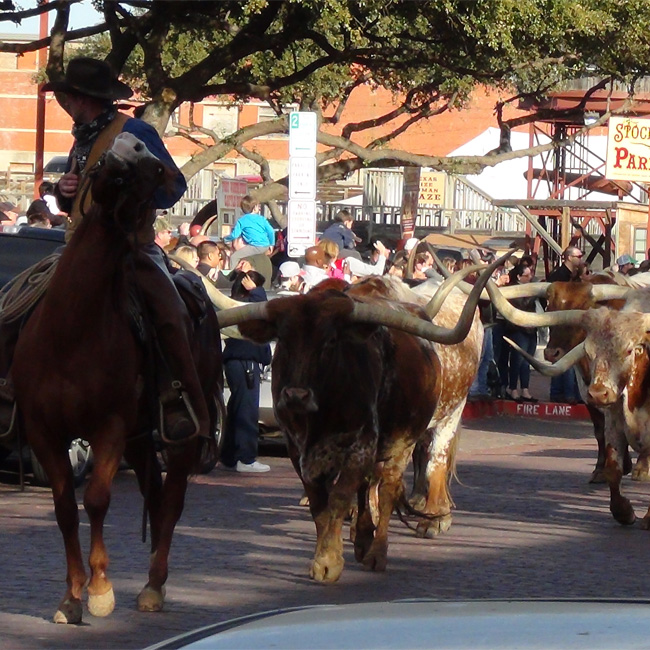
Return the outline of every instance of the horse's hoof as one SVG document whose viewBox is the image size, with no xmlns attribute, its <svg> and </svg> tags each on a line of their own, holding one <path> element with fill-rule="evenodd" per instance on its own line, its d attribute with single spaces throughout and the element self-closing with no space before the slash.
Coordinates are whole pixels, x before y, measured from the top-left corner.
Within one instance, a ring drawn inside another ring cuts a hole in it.
<svg viewBox="0 0 650 650">
<path fill-rule="evenodd" d="M 333 583 L 338 580 L 342 572 L 344 564 L 342 557 L 339 561 L 327 563 L 320 560 L 314 560 L 310 568 L 310 577 L 318 582 L 327 583 Z"/>
<path fill-rule="evenodd" d="M 160 591 L 156 590 L 149 586 L 145 586 L 137 597 L 137 607 L 140 612 L 155 612 L 162 611 L 164 603 L 165 594 L 165 590 L 164 586 Z"/>
<path fill-rule="evenodd" d="M 78 624 L 82 622 L 82 605 L 80 599 L 70 599 L 62 601 L 59 605 L 58 609 L 53 618 L 53 622 L 59 624 Z"/>
<path fill-rule="evenodd" d="M 115 601 L 114 592 L 111 587 L 105 594 L 99 595 L 93 595 L 89 594 L 88 599 L 88 610 L 91 615 L 97 617 L 105 617 L 112 613 L 115 607 Z"/>
</svg>

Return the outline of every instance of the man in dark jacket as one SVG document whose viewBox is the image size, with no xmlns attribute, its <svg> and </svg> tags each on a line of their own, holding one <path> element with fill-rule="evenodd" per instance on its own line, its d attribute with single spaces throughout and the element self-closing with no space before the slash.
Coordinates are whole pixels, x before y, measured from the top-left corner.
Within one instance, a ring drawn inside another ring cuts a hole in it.
<svg viewBox="0 0 650 650">
<path fill-rule="evenodd" d="M 579 400 L 579 396 L 574 367 L 562 374 L 562 375 L 551 377 L 549 398 L 551 402 L 568 403 L 576 404 Z M 548 282 L 563 282 L 570 281 L 581 264 L 583 254 L 581 250 L 574 246 L 570 246 L 562 253 L 563 264 L 550 273 L 548 277 Z"/>
<path fill-rule="evenodd" d="M 271 363 L 271 350 L 269 344 L 259 345 L 243 339 L 228 338 L 224 346 L 223 357 L 225 375 L 230 392 L 227 408 L 227 415 L 221 459 L 222 469 L 244 473 L 261 473 L 270 471 L 270 466 L 257 461 L 259 429 L 259 408 L 261 367 Z M 246 302 L 260 302 L 268 300 L 263 286 L 266 278 L 254 270 L 235 271 L 238 276 L 234 279 L 232 298 Z"/>
<path fill-rule="evenodd" d="M 574 246 L 570 246 L 563 252 L 562 256 L 563 264 L 558 267 L 551 272 L 548 277 L 548 282 L 565 281 L 570 281 L 580 265 L 583 254 L 581 250 Z"/>
</svg>

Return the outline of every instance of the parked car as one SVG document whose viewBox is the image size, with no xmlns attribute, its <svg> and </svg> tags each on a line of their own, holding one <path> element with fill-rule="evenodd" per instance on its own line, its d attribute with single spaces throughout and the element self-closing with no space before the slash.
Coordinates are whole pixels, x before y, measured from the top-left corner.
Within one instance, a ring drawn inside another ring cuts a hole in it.
<svg viewBox="0 0 650 650">
<path fill-rule="evenodd" d="M 60 176 L 64 174 L 67 166 L 68 156 L 54 156 L 44 165 L 43 172 L 43 176 L 45 180 L 56 181 Z"/>
<path fill-rule="evenodd" d="M 0 288 L 20 273 L 53 253 L 64 244 L 64 230 L 37 228 L 23 226 L 0 232 Z M 79 438 L 72 441 L 69 450 L 69 454 L 76 485 L 81 485 L 92 466 L 92 452 L 90 446 L 85 440 Z M 31 450 L 24 448 L 19 452 L 31 462 L 31 468 L 35 481 L 44 485 L 48 484 L 47 475 Z M 16 443 L 14 439 L 0 439 L 0 461 L 7 459 L 15 450 Z"/>
</svg>

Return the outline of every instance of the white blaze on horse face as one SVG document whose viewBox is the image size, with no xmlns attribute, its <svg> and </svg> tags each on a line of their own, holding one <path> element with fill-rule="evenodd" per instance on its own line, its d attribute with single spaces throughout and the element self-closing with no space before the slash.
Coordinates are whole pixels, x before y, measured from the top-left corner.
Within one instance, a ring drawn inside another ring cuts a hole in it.
<svg viewBox="0 0 650 650">
<path fill-rule="evenodd" d="M 144 143 L 131 133 L 121 133 L 116 136 L 109 152 L 116 157 L 128 163 L 135 163 L 144 158 L 156 158 L 149 150 Z"/>
</svg>

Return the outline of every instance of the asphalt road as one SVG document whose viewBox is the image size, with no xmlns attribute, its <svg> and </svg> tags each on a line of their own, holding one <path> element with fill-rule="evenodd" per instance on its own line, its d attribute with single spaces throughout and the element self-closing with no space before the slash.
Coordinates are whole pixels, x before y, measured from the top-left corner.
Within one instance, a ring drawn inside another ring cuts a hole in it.
<svg viewBox="0 0 650 650">
<path fill-rule="evenodd" d="M 64 590 L 65 569 L 62 545 L 48 490 L 31 486 L 21 494 L 14 485 L 0 483 L 0 533 L 2 589 L 0 593 L 0 648 L 139 648 L 193 628 L 260 611 L 303 604 L 366 602 L 417 597 L 449 599 L 555 597 L 650 597 L 645 570 L 650 534 L 636 526 L 622 529 L 609 515 L 607 488 L 586 483 L 595 459 L 595 445 L 587 424 L 495 418 L 470 422 L 463 432 L 458 468 L 459 482 L 452 488 L 457 507 L 451 531 L 434 540 L 417 539 L 395 516 L 391 529 L 388 570 L 382 574 L 368 573 L 355 563 L 350 542 L 345 545 L 346 566 L 339 583 L 325 587 L 308 578 L 308 565 L 314 549 L 315 531 L 307 509 L 298 505 L 302 489 L 286 457 L 263 457 L 273 470 L 263 475 L 240 475 L 217 470 L 193 480 L 172 550 L 165 612 L 156 614 L 137 613 L 133 601 L 146 579 L 148 550 L 140 541 L 141 504 L 132 472 L 119 472 L 105 531 L 117 604 L 114 614 L 102 620 L 86 614 L 81 626 L 57 626 L 49 621 Z M 650 499 L 650 486 L 625 480 L 624 489 L 642 517 Z M 88 551 L 88 526 L 82 513 L 82 546 Z"/>
</svg>

